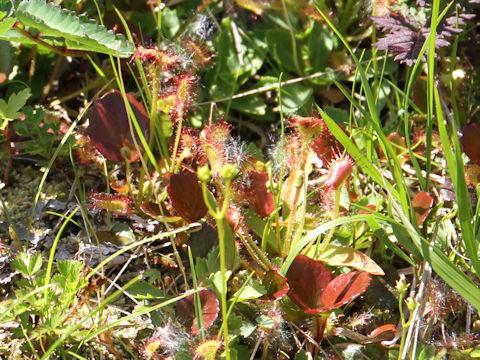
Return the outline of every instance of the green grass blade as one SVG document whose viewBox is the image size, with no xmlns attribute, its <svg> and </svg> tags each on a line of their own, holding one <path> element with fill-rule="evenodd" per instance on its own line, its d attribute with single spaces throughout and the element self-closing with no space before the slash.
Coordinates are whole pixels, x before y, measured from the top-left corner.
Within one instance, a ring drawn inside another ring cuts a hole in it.
<svg viewBox="0 0 480 360">
<path fill-rule="evenodd" d="M 400 164 L 396 154 L 393 148 L 383 131 L 375 101 L 371 87 L 370 87 L 366 73 L 362 65 L 348 43 L 331 21 L 318 7 L 317 9 L 327 24 L 335 33 L 347 49 L 356 65 L 366 97 L 369 114 L 370 124 L 375 131 L 382 149 L 387 158 L 390 169 L 398 186 L 398 191 L 396 194 L 405 212 L 408 213 L 409 207 L 409 196 L 406 190 L 407 188 L 404 181 Z"/>
<path fill-rule="evenodd" d="M 450 135 L 448 134 L 445 123 L 439 93 L 437 88 L 435 88 L 435 99 L 437 122 L 449 174 L 452 180 L 457 200 L 457 214 L 462 232 L 461 237 L 465 245 L 466 254 L 470 259 L 474 268 L 476 273 L 480 275 L 480 263 L 478 259 L 478 242 L 475 238 L 473 223 L 472 224 L 473 214 L 471 199 L 465 181 L 465 170 L 463 164 L 461 145 L 460 145 L 454 125 Z M 450 140 L 452 140 L 454 147 L 454 151 L 452 151 Z"/>
<path fill-rule="evenodd" d="M 428 40 L 429 48 L 427 66 L 427 112 L 426 135 L 426 164 L 425 187 L 425 191 L 429 190 L 430 175 L 431 169 L 432 134 L 433 128 L 434 99 L 434 95 L 433 93 L 435 85 L 434 83 L 435 67 L 436 31 L 438 23 L 438 19 L 440 2 L 439 0 L 434 0 L 433 3 L 431 17 L 430 32 Z"/>
<path fill-rule="evenodd" d="M 386 182 L 381 174 L 373 164 L 367 159 L 353 142 L 336 123 L 336 122 L 321 109 L 317 108 L 324 121 L 329 129 L 338 141 L 343 145 L 346 150 L 355 161 L 358 167 L 370 177 L 379 185 L 384 188 L 387 187 L 394 194 L 397 199 L 399 198 L 398 192 L 387 182 Z"/>
</svg>

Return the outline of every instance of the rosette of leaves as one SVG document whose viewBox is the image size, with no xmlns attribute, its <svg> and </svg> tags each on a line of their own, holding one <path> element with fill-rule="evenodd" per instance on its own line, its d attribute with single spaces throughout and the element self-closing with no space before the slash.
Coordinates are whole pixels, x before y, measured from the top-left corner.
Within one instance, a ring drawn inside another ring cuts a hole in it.
<svg viewBox="0 0 480 360">
<path fill-rule="evenodd" d="M 58 47 L 65 46 L 70 50 L 92 51 L 122 57 L 128 57 L 132 55 L 134 50 L 133 45 L 126 40 L 122 35 L 116 34 L 84 16 L 78 16 L 72 12 L 43 0 L 23 0 L 16 9 L 11 9 L 7 16 L 2 20 L 1 15 L 6 15 L 6 11 L 0 12 L 0 38 L 9 41 L 19 42 L 25 44 L 34 43 L 54 45 Z M 17 20 L 28 32 L 16 25 Z"/>
<path fill-rule="evenodd" d="M 416 61 L 424 44 L 430 33 L 430 19 L 424 21 L 419 10 L 414 16 L 410 11 L 408 15 L 402 14 L 407 11 L 401 11 L 397 13 L 390 12 L 387 16 L 373 16 L 372 19 L 378 28 L 387 34 L 372 45 L 379 50 L 383 50 L 391 52 L 396 55 L 394 59 L 411 67 Z M 454 13 L 453 15 L 446 17 L 439 22 L 436 32 L 435 45 L 437 49 L 450 45 L 449 37 L 450 38 L 464 31 L 459 27 L 465 25 L 466 20 L 473 18 L 473 14 L 460 13 L 458 16 Z M 422 59 L 425 63 L 426 59 L 425 54 Z"/>
<path fill-rule="evenodd" d="M 288 296 L 293 304 L 297 305 L 304 313 L 314 316 L 314 320 L 312 326 L 312 333 L 316 341 L 320 342 L 323 336 L 327 321 L 332 311 L 345 305 L 364 293 L 370 284 L 371 278 L 369 273 L 361 271 L 354 271 L 342 274 L 336 277 L 325 267 L 321 261 L 312 259 L 304 255 L 297 255 L 290 267 L 286 275 L 287 283 L 289 287 Z"/>
</svg>

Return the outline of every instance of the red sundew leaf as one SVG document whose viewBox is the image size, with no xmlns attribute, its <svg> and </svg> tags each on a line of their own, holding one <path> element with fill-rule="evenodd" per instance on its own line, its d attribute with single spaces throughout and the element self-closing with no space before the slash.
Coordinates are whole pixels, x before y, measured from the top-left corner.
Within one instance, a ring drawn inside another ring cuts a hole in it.
<svg viewBox="0 0 480 360">
<path fill-rule="evenodd" d="M 301 138 L 303 143 L 307 145 L 311 145 L 314 140 L 320 135 L 324 129 L 323 126 L 326 126 L 321 119 L 317 117 L 309 117 L 295 116 L 289 119 L 289 124 L 297 130 Z"/>
<path fill-rule="evenodd" d="M 373 343 L 385 341 L 390 341 L 394 339 L 395 338 L 396 330 L 396 325 L 392 324 L 386 324 L 381 326 L 380 326 L 373 330 L 368 336 L 370 343 Z"/>
<path fill-rule="evenodd" d="M 321 261 L 314 260 L 304 255 L 297 255 L 293 261 L 286 275 L 288 284 L 290 288 L 288 295 L 292 302 L 305 311 L 312 309 L 316 309 L 322 306 L 321 297 L 322 293 L 332 279 L 332 273 L 325 267 Z"/>
<path fill-rule="evenodd" d="M 128 194 L 128 183 L 124 180 L 114 180 L 110 182 L 110 187 L 118 193 L 123 194 Z"/>
<path fill-rule="evenodd" d="M 183 74 L 178 76 L 174 78 L 175 84 L 175 89 L 174 93 L 175 97 L 175 101 L 173 109 L 170 114 L 170 117 L 175 120 L 182 118 L 185 114 L 193 97 L 194 93 L 194 87 L 197 83 L 198 77 L 194 75 Z"/>
<path fill-rule="evenodd" d="M 330 311 L 346 304 L 352 301 L 357 297 L 364 293 L 370 284 L 371 278 L 370 273 L 353 271 L 349 273 L 340 275 L 332 280 L 325 288 L 321 295 L 321 307 L 305 311 L 307 313 L 318 313 Z"/>
<path fill-rule="evenodd" d="M 326 188 L 330 189 L 335 190 L 345 182 L 351 175 L 353 170 L 353 166 L 352 162 L 348 159 L 344 158 L 345 159 L 338 159 L 333 162 L 330 166 L 328 176 L 324 184 Z"/>
<path fill-rule="evenodd" d="M 474 123 L 464 127 L 462 130 L 462 134 L 460 138 L 461 145 L 464 152 L 470 159 L 474 164 L 480 165 L 480 140 L 479 142 L 480 134 L 480 123 Z"/>
<path fill-rule="evenodd" d="M 221 167 L 227 162 L 228 156 L 228 145 L 232 143 L 233 139 L 231 135 L 231 125 L 224 121 L 220 121 L 215 124 L 205 126 L 199 135 L 202 152 L 205 153 L 213 173 L 215 174 L 219 172 Z"/>
<path fill-rule="evenodd" d="M 169 196 L 173 207 L 182 218 L 189 222 L 194 222 L 205 216 L 208 210 L 204 202 L 202 190 L 197 178 L 196 174 L 188 172 L 189 173 L 177 174 L 171 174 L 167 190 Z"/>
<path fill-rule="evenodd" d="M 434 201 L 434 199 L 427 193 L 421 190 L 412 200 L 412 204 L 417 222 L 418 226 L 422 225 L 426 218 L 429 214 Z"/>
<path fill-rule="evenodd" d="M 236 232 L 240 230 L 243 226 L 245 219 L 241 211 L 238 206 L 233 205 L 229 205 L 229 206 L 226 211 L 226 219 L 230 226 L 232 230 Z"/>
<path fill-rule="evenodd" d="M 177 154 L 177 158 L 182 158 L 184 163 L 200 165 L 203 165 L 206 161 L 205 155 L 201 150 L 200 152 L 201 147 L 199 138 L 200 130 L 187 127 L 183 127 L 181 132 L 178 150 Z"/>
<path fill-rule="evenodd" d="M 343 151 L 343 147 L 330 131 L 323 120 L 318 117 L 306 117 L 294 116 L 289 121 L 290 125 L 293 127 L 304 145 L 312 149 L 324 163 L 329 163 L 339 154 Z"/>
<path fill-rule="evenodd" d="M 273 194 L 268 191 L 266 184 L 269 179 L 268 177 L 268 173 L 264 172 L 261 173 L 256 171 L 249 171 L 246 176 L 244 191 L 245 190 L 246 199 L 249 205 L 260 217 L 264 218 L 268 216 L 273 212 L 274 208 L 274 201 Z"/>
<path fill-rule="evenodd" d="M 126 216 L 131 214 L 132 210 L 130 206 L 132 202 L 129 198 L 124 195 L 120 194 L 97 193 L 93 193 L 89 195 L 89 200 L 88 205 L 89 209 L 96 211 L 101 210 L 106 211 L 118 216 Z"/>
<path fill-rule="evenodd" d="M 143 62 L 149 62 L 155 64 L 161 64 L 163 71 L 171 70 L 178 65 L 180 60 L 176 54 L 172 52 L 168 52 L 163 50 L 159 50 L 157 47 L 149 48 L 145 48 L 142 46 L 138 46 L 135 52 L 132 57 L 132 59 L 137 60 L 137 59 Z"/>
<path fill-rule="evenodd" d="M 83 135 L 75 141 L 75 146 L 74 153 L 77 159 L 81 164 L 85 165 L 89 163 L 94 163 L 98 168 L 103 168 L 103 164 L 105 160 L 100 153 L 92 144 L 90 140 L 87 136 Z"/>
<path fill-rule="evenodd" d="M 139 156 L 136 150 L 129 124 L 124 102 L 121 93 L 117 90 L 111 90 L 104 95 L 94 103 L 88 115 L 89 125 L 87 132 L 93 144 L 104 157 L 113 162 L 124 162 L 121 152 L 121 148 L 126 146 L 130 151 L 129 163 L 138 160 Z M 138 102 L 131 94 L 127 94 L 127 98 L 131 106 L 141 130 L 145 138 L 149 139 L 149 117 L 142 103 Z M 136 134 L 136 141 L 141 152 L 144 152 L 140 140 Z M 137 134 L 134 128 L 133 133 Z"/>
<path fill-rule="evenodd" d="M 343 152 L 344 148 L 341 144 L 333 135 L 328 128 L 322 119 L 320 125 L 322 130 L 320 135 L 316 138 L 312 146 L 313 150 L 322 161 L 326 164 L 328 164 L 334 160 L 337 156 Z M 345 128 L 341 125 L 339 125 L 342 130 L 347 134 L 348 134 Z"/>
<path fill-rule="evenodd" d="M 214 57 L 214 54 L 208 49 L 204 46 L 199 45 L 193 40 L 188 38 L 182 41 L 183 46 L 188 50 L 194 55 L 194 59 L 196 64 L 202 67 L 212 63 L 211 59 Z"/>
<path fill-rule="evenodd" d="M 177 321 L 187 328 L 190 328 L 192 335 L 196 335 L 199 329 L 196 316 L 195 315 L 195 294 L 193 293 L 178 301 L 175 307 L 175 314 Z M 219 303 L 214 292 L 207 289 L 200 289 L 197 294 L 200 298 L 201 308 L 203 323 L 203 328 L 206 329 L 210 327 L 218 317 L 219 307 Z"/>
<path fill-rule="evenodd" d="M 290 288 L 287 282 L 287 278 L 279 272 L 278 268 L 274 267 L 266 273 L 263 279 L 262 284 L 268 292 L 260 299 L 269 301 L 270 300 L 276 300 L 280 299 L 285 296 L 289 292 Z"/>
</svg>

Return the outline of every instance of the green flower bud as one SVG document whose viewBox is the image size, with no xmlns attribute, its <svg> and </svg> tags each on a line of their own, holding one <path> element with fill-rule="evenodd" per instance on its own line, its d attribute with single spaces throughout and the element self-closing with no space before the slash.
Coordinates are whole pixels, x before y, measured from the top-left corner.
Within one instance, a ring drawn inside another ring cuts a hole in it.
<svg viewBox="0 0 480 360">
<path fill-rule="evenodd" d="M 302 186 L 304 179 L 304 171 L 300 170 L 298 170 L 295 176 L 294 185 L 296 188 L 300 188 Z"/>
<path fill-rule="evenodd" d="M 224 181 L 229 181 L 233 179 L 236 176 L 237 172 L 237 168 L 236 164 L 225 164 L 220 170 L 220 174 Z"/>
<path fill-rule="evenodd" d="M 404 296 L 406 293 L 408 289 L 408 285 L 406 281 L 406 279 L 404 275 L 400 275 L 400 279 L 396 281 L 396 288 L 399 293 L 400 296 Z"/>
<path fill-rule="evenodd" d="M 410 297 L 409 298 L 405 300 L 406 305 L 410 312 L 413 312 L 416 308 L 418 304 L 416 300 L 414 298 Z"/>
<path fill-rule="evenodd" d="M 212 177 L 212 173 L 207 163 L 206 165 L 203 166 L 198 168 L 197 171 L 197 176 L 199 180 L 203 183 L 209 183 Z"/>
<path fill-rule="evenodd" d="M 269 192 L 273 193 L 273 194 L 277 193 L 279 187 L 278 183 L 273 180 L 272 181 L 268 180 L 265 184 Z"/>
</svg>

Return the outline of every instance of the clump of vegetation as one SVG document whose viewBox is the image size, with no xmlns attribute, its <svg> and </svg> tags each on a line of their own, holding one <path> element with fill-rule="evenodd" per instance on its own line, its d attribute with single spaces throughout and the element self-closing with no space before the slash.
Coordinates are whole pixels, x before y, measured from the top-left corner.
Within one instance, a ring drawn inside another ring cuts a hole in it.
<svg viewBox="0 0 480 360">
<path fill-rule="evenodd" d="M 232 5 L 217 1 L 136 4 L 115 2 L 65 1 L 55 5 L 44 0 L 0 1 L 0 95 L 1 164 L 0 223 L 0 355 L 15 358 L 217 359 L 452 358 L 477 357 L 480 300 L 478 259 L 480 151 L 477 141 L 477 66 L 468 44 L 475 40 L 475 2 L 351 1 L 237 1 Z M 28 207 L 14 203 L 29 193 Z"/>
</svg>

